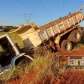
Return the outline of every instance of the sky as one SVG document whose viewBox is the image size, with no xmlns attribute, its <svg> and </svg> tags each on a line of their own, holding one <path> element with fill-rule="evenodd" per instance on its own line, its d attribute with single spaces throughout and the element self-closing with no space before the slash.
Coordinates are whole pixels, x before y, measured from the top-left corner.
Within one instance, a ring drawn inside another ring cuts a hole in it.
<svg viewBox="0 0 84 84">
<path fill-rule="evenodd" d="M 60 17 L 62 17 L 66 15 L 70 12 L 74 12 L 80 9 L 82 5 L 83 8 L 84 6 L 83 7 L 84 3 L 84 0 L 0 0 L 0 25 L 16 25 L 32 22 L 34 22 L 39 25 L 42 25 L 49 22 L 50 21 L 57 19 Z M 81 24 L 84 25 L 84 23 Z"/>
</svg>

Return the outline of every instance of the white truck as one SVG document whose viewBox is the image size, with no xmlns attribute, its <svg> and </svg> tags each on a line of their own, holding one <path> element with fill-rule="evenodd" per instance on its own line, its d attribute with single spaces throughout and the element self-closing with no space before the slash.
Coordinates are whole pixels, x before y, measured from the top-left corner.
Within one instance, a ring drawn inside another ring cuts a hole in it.
<svg viewBox="0 0 84 84">
<path fill-rule="evenodd" d="M 6 34 L 1 36 L 0 37 L 0 69 L 2 73 L 3 71 L 4 70 L 11 67 L 11 66 L 15 66 L 16 65 L 21 61 L 24 59 L 28 61 L 29 62 L 33 60 L 33 58 L 32 58 L 28 55 L 27 55 L 24 53 L 20 53 L 18 49 L 14 43 L 12 41 L 10 37 Z"/>
</svg>

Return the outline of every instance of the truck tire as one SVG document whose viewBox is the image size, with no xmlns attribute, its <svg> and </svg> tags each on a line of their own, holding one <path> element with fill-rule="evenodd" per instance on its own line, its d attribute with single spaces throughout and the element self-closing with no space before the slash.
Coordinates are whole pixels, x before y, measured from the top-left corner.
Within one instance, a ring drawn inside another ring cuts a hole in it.
<svg viewBox="0 0 84 84">
<path fill-rule="evenodd" d="M 68 51 L 72 50 L 73 46 L 71 41 L 65 40 L 64 39 L 61 43 L 61 48 L 65 50 L 69 50 Z"/>
<path fill-rule="evenodd" d="M 72 31 L 68 38 L 68 40 L 73 41 L 71 42 L 76 43 L 80 41 L 81 39 L 81 32 L 77 30 L 73 30 L 75 31 Z"/>
</svg>

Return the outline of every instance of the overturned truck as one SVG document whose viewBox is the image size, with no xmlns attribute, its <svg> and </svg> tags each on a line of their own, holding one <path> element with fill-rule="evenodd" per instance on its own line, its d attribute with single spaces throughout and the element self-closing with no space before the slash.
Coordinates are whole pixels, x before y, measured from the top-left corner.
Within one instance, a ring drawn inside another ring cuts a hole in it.
<svg viewBox="0 0 84 84">
<path fill-rule="evenodd" d="M 78 24 L 82 21 L 84 20 L 84 14 L 80 11 L 76 11 L 78 12 L 71 13 L 66 16 L 62 18 L 60 18 L 56 20 L 50 22 L 46 24 L 39 27 L 31 25 L 21 26 L 16 30 L 16 31 L 23 40 L 26 45 L 24 46 L 27 47 L 28 45 L 28 48 L 33 46 L 33 48 L 35 48 L 42 44 L 43 45 L 47 46 L 48 45 L 52 50 L 57 51 L 59 47 L 59 49 L 67 50 L 69 51 L 73 49 L 75 44 L 80 41 L 82 36 L 83 32 L 84 29 L 79 26 Z"/>
<path fill-rule="evenodd" d="M 6 34 L 1 36 L 0 37 L 0 69 L 4 68 L 3 69 L 4 71 L 5 67 L 8 68 L 10 66 L 14 66 L 18 64 L 20 62 L 24 60 L 25 60 L 29 62 L 33 60 L 30 56 L 25 54 L 26 53 L 20 53 L 20 52 L 16 46 L 12 41 L 10 37 Z"/>
</svg>

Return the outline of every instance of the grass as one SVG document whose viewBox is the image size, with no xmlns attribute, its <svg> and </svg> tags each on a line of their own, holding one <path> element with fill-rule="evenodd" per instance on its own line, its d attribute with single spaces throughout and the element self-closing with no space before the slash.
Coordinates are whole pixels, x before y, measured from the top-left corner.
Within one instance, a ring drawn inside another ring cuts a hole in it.
<svg viewBox="0 0 84 84">
<path fill-rule="evenodd" d="M 52 77 L 55 77 L 53 76 L 57 77 L 59 75 L 58 71 L 59 73 L 59 69 L 60 68 L 56 67 L 56 62 L 55 60 L 53 61 L 55 54 L 56 53 L 53 53 L 47 50 L 43 47 L 39 47 L 35 52 L 33 56 L 34 56 L 34 59 L 32 63 L 25 65 L 25 66 L 24 70 L 22 66 L 19 66 L 9 69 L 10 70 L 6 72 L 1 75 L 0 76 L 0 80 L 3 80 L 8 81 L 12 79 L 15 80 L 15 78 L 19 77 L 21 78 L 21 82 L 24 82 L 21 84 L 27 84 L 27 83 L 30 84 L 40 84 L 37 82 L 42 81 L 40 82 L 45 81 L 47 81 L 46 77 L 49 75 Z M 22 41 L 19 36 L 15 33 L 11 33 L 11 34 L 8 33 L 10 37 L 11 37 L 13 42 L 16 43 L 18 43 L 20 47 L 23 47 L 23 45 Z M 24 83 L 25 81 L 26 83 Z M 25 75 L 26 74 L 28 75 Z"/>
<path fill-rule="evenodd" d="M 56 74 L 54 75 L 58 74 L 58 71 L 56 66 L 55 68 L 55 61 L 51 60 L 53 59 L 55 54 L 50 52 L 51 51 L 46 50 L 44 47 L 40 47 L 35 51 L 34 55 L 34 59 L 32 63 L 25 65 L 25 66 L 24 70 L 23 67 L 19 66 L 12 68 L 11 68 L 6 72 L 5 72 L 1 75 L 0 76 L 0 80 L 6 80 L 4 81 L 11 80 L 12 77 L 13 79 L 18 76 L 24 79 L 21 80 L 24 82 L 25 82 L 25 81 L 29 83 L 27 84 L 33 84 L 37 83 L 38 84 L 37 82 L 43 80 L 45 80 L 45 77 L 49 74 L 53 75 Z M 12 33 L 8 33 L 10 32 L 6 33 L 9 35 L 13 42 L 18 44 L 20 47 L 21 48 L 25 47 L 24 46 L 22 40 L 18 35 L 18 34 L 14 32 Z M 51 68 L 52 64 L 53 64 L 54 70 L 54 73 Z M 28 74 L 26 78 L 27 78 L 27 79 L 26 81 L 25 79 L 25 75 L 23 74 Z M 5 32 L 2 32 L 0 35 L 6 34 L 5 33 Z M 29 77 L 30 78 L 32 79 L 33 80 L 28 80 Z M 32 78 L 31 77 L 32 73 L 34 76 L 32 76 Z M 55 72 L 56 69 L 57 71 Z"/>
<path fill-rule="evenodd" d="M 11 69 L 5 70 L 0 74 L 0 80 L 5 80 L 5 81 L 10 79 L 15 69 L 14 67 L 12 68 L 13 67 L 9 68 Z"/>
<path fill-rule="evenodd" d="M 56 76 L 60 74 L 58 73 L 59 71 L 57 66 L 56 68 L 56 62 L 54 59 L 53 61 L 55 54 L 50 52 L 46 50 L 47 51 L 43 50 L 41 49 L 43 48 L 38 48 L 43 51 L 35 52 L 34 56 L 35 54 L 34 58 L 35 57 L 33 61 L 34 62 L 29 63 L 31 64 L 26 64 L 23 70 L 23 66 L 21 65 L 20 67 L 19 65 L 13 68 L 11 68 L 8 72 L 2 73 L 4 74 L 0 76 L 0 80 L 5 80 L 7 84 L 15 84 L 17 83 L 11 83 L 15 81 L 17 80 L 15 79 L 15 78 L 19 77 L 21 79 L 16 79 L 18 80 L 16 81 L 20 80 L 21 84 L 43 84 L 44 81 L 45 83 L 46 84 L 47 84 L 47 79 L 48 77 L 51 82 L 52 77 L 54 80 L 54 77 L 58 77 Z M 10 83 L 9 82 L 10 80 L 12 82 Z M 45 54 L 46 53 L 48 54 Z"/>
<path fill-rule="evenodd" d="M 0 80 L 6 81 L 11 79 L 15 79 L 14 78 L 23 76 L 24 72 L 25 73 L 22 68 L 23 67 L 18 66 L 16 67 L 11 67 L 7 70 L 4 70 L 0 75 Z"/>
<path fill-rule="evenodd" d="M 35 59 L 34 60 L 30 65 L 26 65 L 23 71 L 23 68 L 20 66 L 14 67 L 9 69 L 8 71 L 4 71 L 3 74 L 0 75 L 0 80 L 5 80 L 6 81 L 11 79 L 12 78 L 16 78 L 17 76 L 21 77 L 24 77 L 22 76 L 26 73 L 27 73 L 31 74 L 29 73 L 33 74 L 30 72 L 35 72 L 36 76 L 35 78 L 34 76 L 35 79 L 31 81 L 34 82 L 39 79 L 40 80 L 45 74 L 49 68 L 50 62 L 51 64 L 50 60 L 46 59 L 48 58 L 40 57 L 39 57 Z M 24 79 L 25 78 L 23 78 L 23 79 Z"/>
</svg>

